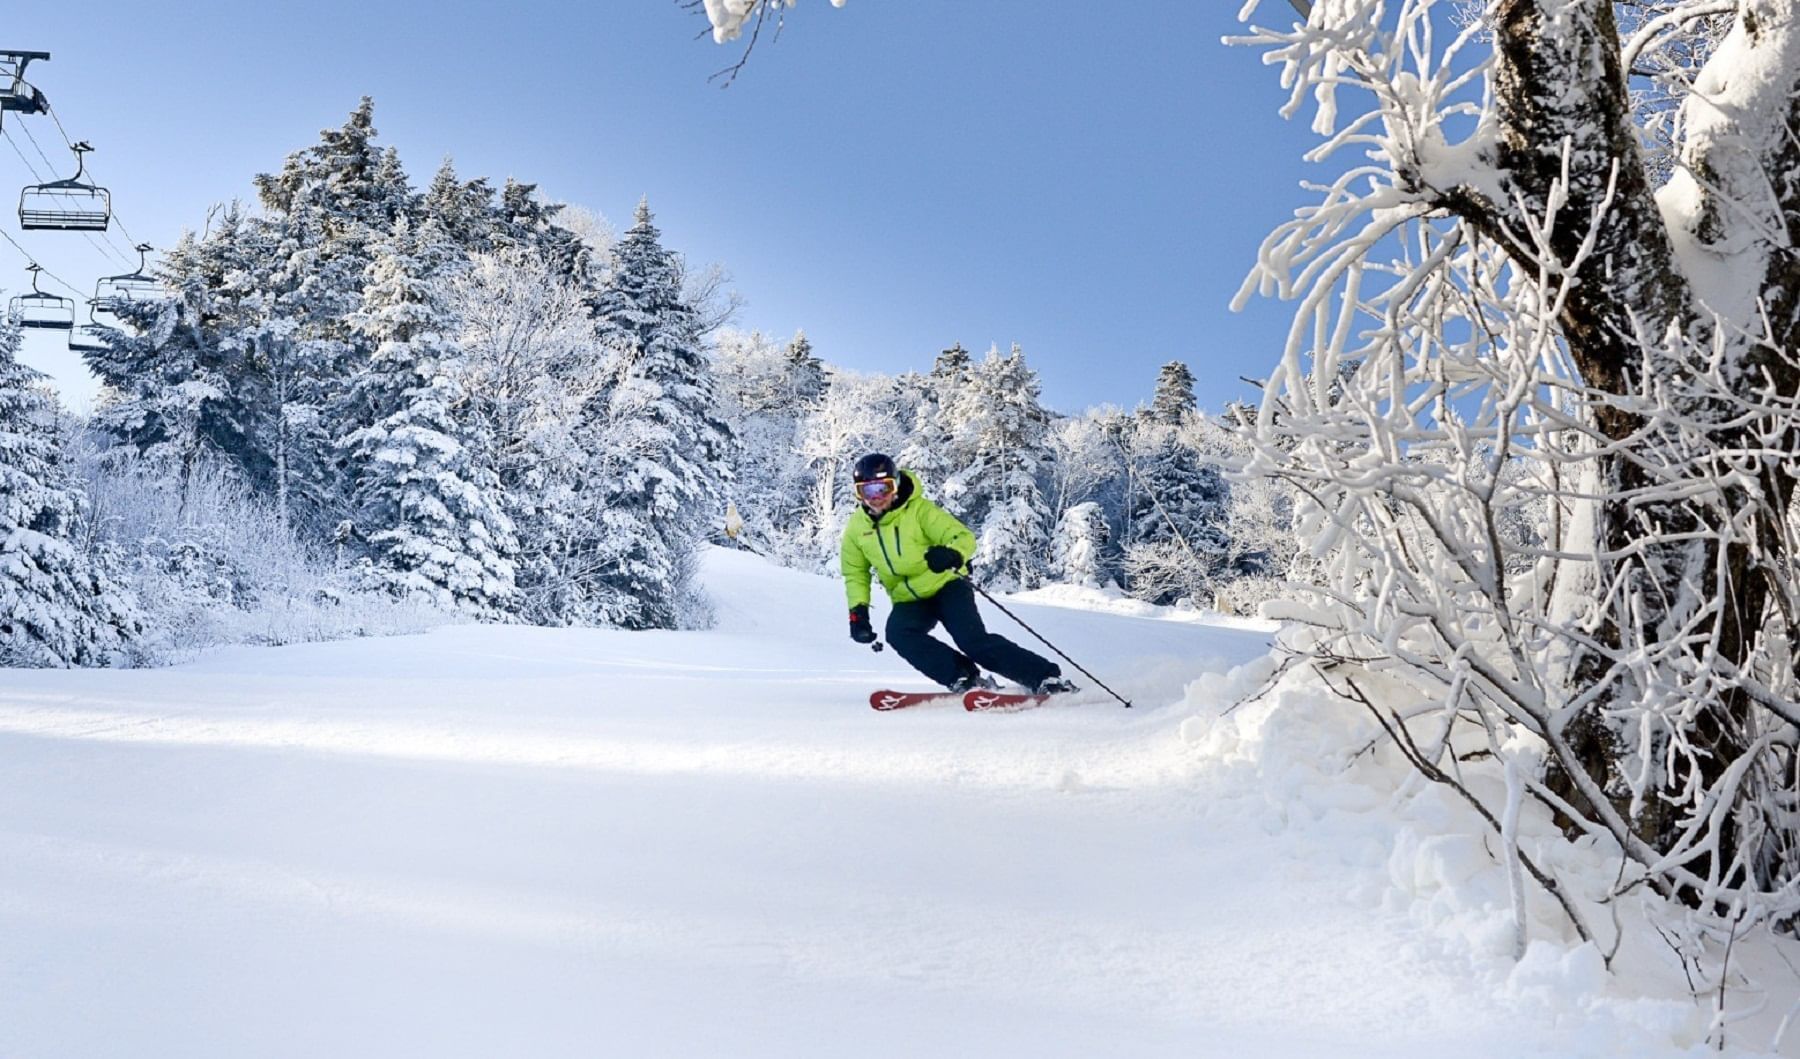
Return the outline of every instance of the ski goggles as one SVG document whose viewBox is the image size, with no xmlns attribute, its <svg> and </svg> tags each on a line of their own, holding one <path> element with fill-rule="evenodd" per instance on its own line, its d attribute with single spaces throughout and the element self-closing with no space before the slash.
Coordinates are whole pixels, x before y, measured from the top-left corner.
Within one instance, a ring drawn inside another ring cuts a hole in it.
<svg viewBox="0 0 1800 1059">
<path fill-rule="evenodd" d="M 895 479 L 891 477 L 883 477 L 855 483 L 855 487 L 859 496 L 866 500 L 877 500 L 893 495 L 897 490 L 897 484 Z"/>
</svg>

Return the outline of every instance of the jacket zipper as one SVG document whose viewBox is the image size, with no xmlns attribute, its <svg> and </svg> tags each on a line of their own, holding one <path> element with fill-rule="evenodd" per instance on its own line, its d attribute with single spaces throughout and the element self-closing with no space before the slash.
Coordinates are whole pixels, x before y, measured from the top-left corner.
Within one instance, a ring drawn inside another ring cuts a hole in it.
<svg viewBox="0 0 1800 1059">
<path fill-rule="evenodd" d="M 911 585 L 909 580 L 897 572 L 892 557 L 888 552 L 885 539 L 876 525 L 876 534 L 878 543 L 892 575 L 899 579 L 916 600 L 921 598 Z M 895 546 L 895 552 L 899 553 L 901 549 L 898 528 L 897 524 L 894 528 Z"/>
</svg>

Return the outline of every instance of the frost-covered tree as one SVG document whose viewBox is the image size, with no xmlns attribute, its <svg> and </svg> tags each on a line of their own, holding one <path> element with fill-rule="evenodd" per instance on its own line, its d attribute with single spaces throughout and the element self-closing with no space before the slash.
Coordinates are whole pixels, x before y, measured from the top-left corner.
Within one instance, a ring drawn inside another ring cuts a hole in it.
<svg viewBox="0 0 1800 1059">
<path fill-rule="evenodd" d="M 497 495 L 517 534 L 518 615 L 535 624 L 560 624 L 587 619 L 562 608 L 567 601 L 584 599 L 595 590 L 601 573 L 586 546 L 597 520 L 592 491 L 585 488 L 585 475 L 597 458 L 586 411 L 603 396 L 610 357 L 593 332 L 581 287 L 564 277 L 556 266 L 530 251 L 515 248 L 476 254 L 439 285 L 438 292 L 455 333 L 458 355 L 445 366 L 462 397 L 455 417 L 474 464 L 497 476 Z"/>
<path fill-rule="evenodd" d="M 367 369 L 358 378 L 344 407 L 350 412 L 338 447 L 347 475 L 353 530 L 371 558 L 374 578 L 399 595 L 417 594 L 483 616 L 500 616 L 514 605 L 515 531 L 497 496 L 497 474 L 473 460 L 454 412 L 464 395 L 453 379 L 457 350 L 445 333 L 451 323 L 435 300 L 432 279 L 448 251 L 430 221 L 416 234 L 402 217 L 388 240 L 376 249 L 361 307 L 350 322 L 374 350 Z"/>
<path fill-rule="evenodd" d="M 812 344 L 803 331 L 797 331 L 786 348 L 787 370 L 785 377 L 787 388 L 786 399 L 796 407 L 803 407 L 817 400 L 823 393 L 827 385 L 826 370 L 822 360 L 814 354 Z"/>
<path fill-rule="evenodd" d="M 776 344 L 757 332 L 744 333 L 728 329 L 719 334 L 715 358 L 720 413 L 738 440 L 731 493 L 744 524 L 738 539 L 748 548 L 788 564 L 804 566 L 810 561 L 812 539 L 803 530 L 812 491 L 813 470 L 801 452 L 800 438 L 804 422 L 824 391 L 823 367 L 802 334 L 787 344 Z"/>
<path fill-rule="evenodd" d="M 1060 517 L 1051 541 L 1049 576 L 1058 582 L 1091 587 L 1102 587 L 1115 581 L 1108 547 L 1110 533 L 1105 514 L 1098 502 L 1086 501 L 1066 509 Z"/>
<path fill-rule="evenodd" d="M 586 482 L 597 494 L 601 532 L 595 546 L 606 562 L 608 595 L 597 602 L 599 618 L 629 628 L 673 628 L 694 620 L 698 589 L 690 581 L 697 541 L 721 517 L 729 476 L 729 432 L 716 416 L 711 367 L 701 344 L 695 310 L 683 297 L 681 267 L 673 254 L 663 247 L 646 201 L 638 204 L 634 225 L 616 245 L 610 273 L 592 305 L 600 336 L 615 356 L 608 394 L 596 411 L 601 456 Z"/>
<path fill-rule="evenodd" d="M 1800 436 L 1800 272 L 1790 248 L 1800 233 L 1800 11 L 1791 0 L 1675 4 L 1519 0 L 1486 6 L 1457 27 L 1448 1 L 1299 3 L 1247 37 L 1283 65 L 1292 114 L 1312 99 L 1321 157 L 1355 145 L 1355 165 L 1269 239 L 1247 288 L 1298 299 L 1294 330 L 1257 420 L 1264 439 L 1255 468 L 1291 479 L 1307 495 L 1296 522 L 1331 576 L 1307 616 L 1318 628 L 1312 651 L 1384 669 L 1442 708 L 1434 724 L 1469 734 L 1508 768 L 1512 792 L 1545 804 L 1573 829 L 1622 850 L 1621 888 L 1648 885 L 1729 919 L 1788 920 L 1800 909 L 1800 818 L 1793 813 L 1794 735 L 1800 716 L 1793 646 L 1800 638 L 1792 511 Z M 1417 746 L 1426 774 L 1446 780 L 1450 737 Z M 1507 534 L 1508 519 L 1542 502 L 1541 533 Z"/>
<path fill-rule="evenodd" d="M 967 388 L 973 360 L 969 352 L 959 342 L 939 352 L 928 375 L 908 373 L 900 377 L 900 392 L 912 402 L 909 414 L 910 431 L 904 444 L 895 455 L 901 464 L 933 482 L 942 481 L 961 468 L 963 460 L 955 450 L 950 408 L 958 393 Z"/>
<path fill-rule="evenodd" d="M 239 355 L 247 370 L 234 384 L 248 395 L 247 439 L 259 459 L 269 461 L 278 511 L 322 534 L 339 520 L 343 511 L 333 459 L 338 411 L 334 406 L 371 351 L 352 332 L 349 320 L 361 305 L 364 280 L 377 247 L 398 220 L 409 215 L 413 196 L 396 152 L 376 145 L 372 101 L 366 96 L 341 128 L 321 131 L 319 143 L 289 155 L 279 173 L 258 175 L 255 182 L 268 217 L 245 232 L 259 242 L 254 314 L 220 336 L 221 344 Z"/>
<path fill-rule="evenodd" d="M 121 661 L 140 627 L 133 600 L 74 547 L 71 539 L 84 499 L 68 474 L 55 419 L 53 398 L 39 388 L 41 376 L 16 360 L 21 335 L 15 323 L 0 321 L 0 666 L 104 665 Z"/>
<path fill-rule="evenodd" d="M 1180 426 L 1185 418 L 1197 410 L 1198 404 L 1194 389 L 1194 378 L 1190 369 L 1180 361 L 1171 361 L 1160 369 L 1153 398 L 1144 415 L 1152 421 L 1167 426 Z"/>
<path fill-rule="evenodd" d="M 1119 441 L 1126 454 L 1128 481 L 1124 542 L 1130 590 L 1141 599 L 1168 604 L 1185 597 L 1208 603 L 1230 570 L 1231 551 L 1225 528 L 1229 489 L 1218 467 L 1204 459 L 1181 427 L 1166 425 L 1148 411 L 1120 425 Z"/>
<path fill-rule="evenodd" d="M 1217 594 L 1230 600 L 1230 611 L 1251 613 L 1261 601 L 1282 594 L 1282 581 L 1309 582 L 1315 580 L 1310 564 L 1300 558 L 1301 550 L 1292 530 L 1297 495 L 1290 484 L 1276 477 L 1225 474 L 1226 495 L 1223 525 L 1225 560 Z M 1255 448 L 1242 425 L 1254 419 L 1254 411 L 1228 406 L 1224 416 L 1190 415 L 1180 428 L 1183 441 L 1208 466 L 1218 472 L 1240 467 L 1253 458 Z"/>
<path fill-rule="evenodd" d="M 800 428 L 799 450 L 809 469 L 811 485 L 802 526 L 810 541 L 811 568 L 835 572 L 843 523 L 853 509 L 851 471 L 854 460 L 871 451 L 900 452 L 910 416 L 910 403 L 892 377 L 838 370 L 831 373 L 826 391 L 807 414 Z"/>
<path fill-rule="evenodd" d="M 127 310 L 129 326 L 110 330 L 100 348 L 82 353 L 88 366 L 106 387 L 93 423 L 104 434 L 165 475 L 170 487 L 179 491 L 207 452 L 226 458 L 246 480 L 273 490 L 273 462 L 251 439 L 261 415 L 255 404 L 259 391 L 246 383 L 255 374 L 243 343 L 230 340 L 237 331 L 255 324 L 267 299 L 259 285 L 261 225 L 234 204 L 223 210 L 205 239 L 187 233 L 166 256 L 159 272 L 172 297 Z"/>
<path fill-rule="evenodd" d="M 1051 454 L 1047 499 L 1051 510 L 1059 520 L 1072 507 L 1091 501 L 1098 501 L 1103 507 L 1117 507 L 1122 501 L 1121 489 L 1125 474 L 1120 448 L 1112 440 L 1110 424 L 1122 418 L 1117 408 L 1102 406 L 1079 415 L 1056 419 L 1051 424 L 1045 440 Z"/>
<path fill-rule="evenodd" d="M 1053 518 L 1039 483 L 1046 474 L 1050 451 L 1046 442 L 1050 415 L 1040 406 L 1037 376 L 1026 364 L 1023 353 L 1016 345 L 1006 357 L 993 348 L 982 361 L 965 369 L 943 398 L 941 421 L 949 433 L 942 457 L 952 470 L 940 489 L 939 500 L 968 524 L 978 537 L 982 580 L 1003 590 L 1037 587 L 1045 572 L 1044 560 Z"/>
</svg>

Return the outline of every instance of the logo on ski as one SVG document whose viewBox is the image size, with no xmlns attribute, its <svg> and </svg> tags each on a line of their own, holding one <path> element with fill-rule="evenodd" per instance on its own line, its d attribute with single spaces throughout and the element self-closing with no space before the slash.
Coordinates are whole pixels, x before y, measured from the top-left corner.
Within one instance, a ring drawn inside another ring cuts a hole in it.
<svg viewBox="0 0 1800 1059">
<path fill-rule="evenodd" d="M 879 690 L 871 694 L 869 702 L 872 708 L 879 711 L 888 711 L 906 708 L 936 701 L 954 701 L 958 696 L 945 692 L 905 692 L 889 690 Z"/>
<path fill-rule="evenodd" d="M 1024 709 L 1040 705 L 1049 700 L 1052 696 L 1028 693 L 1011 693 L 980 689 L 966 692 L 963 697 L 963 705 L 967 711 L 999 711 Z"/>
</svg>

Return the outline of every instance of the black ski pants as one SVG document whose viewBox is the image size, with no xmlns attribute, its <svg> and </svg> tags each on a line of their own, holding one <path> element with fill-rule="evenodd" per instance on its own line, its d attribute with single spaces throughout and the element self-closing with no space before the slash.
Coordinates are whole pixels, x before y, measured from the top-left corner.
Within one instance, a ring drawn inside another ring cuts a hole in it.
<svg viewBox="0 0 1800 1059">
<path fill-rule="evenodd" d="M 974 592 L 966 580 L 953 580 L 928 599 L 895 603 L 886 622 L 886 639 L 901 657 L 932 680 L 949 688 L 962 676 L 980 667 L 1031 689 L 1048 677 L 1060 675 L 1059 666 L 999 635 L 986 630 L 976 604 Z M 956 645 L 955 650 L 929 634 L 940 621 Z"/>
</svg>

